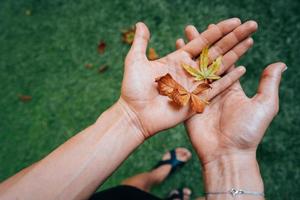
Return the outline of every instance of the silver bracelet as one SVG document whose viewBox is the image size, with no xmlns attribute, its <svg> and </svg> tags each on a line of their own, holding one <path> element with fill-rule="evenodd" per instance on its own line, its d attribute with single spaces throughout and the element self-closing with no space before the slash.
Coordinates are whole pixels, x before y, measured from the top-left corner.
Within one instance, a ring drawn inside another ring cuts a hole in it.
<svg viewBox="0 0 300 200">
<path fill-rule="evenodd" d="M 264 192 L 257 192 L 249 191 L 238 189 L 233 188 L 228 191 L 226 192 L 206 192 L 205 194 L 206 196 L 210 195 L 214 195 L 227 194 L 232 195 L 232 197 L 234 197 L 238 195 L 251 195 L 265 197 Z"/>
</svg>

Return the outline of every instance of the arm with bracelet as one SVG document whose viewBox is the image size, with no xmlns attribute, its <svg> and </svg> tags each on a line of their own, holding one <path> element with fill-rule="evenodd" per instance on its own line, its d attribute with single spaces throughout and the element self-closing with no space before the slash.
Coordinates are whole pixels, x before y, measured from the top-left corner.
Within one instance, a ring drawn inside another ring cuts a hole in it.
<svg viewBox="0 0 300 200">
<path fill-rule="evenodd" d="M 276 63 L 269 65 L 264 71 L 259 86 L 257 94 L 252 98 L 248 98 L 244 93 L 239 82 L 235 83 L 225 92 L 209 104 L 202 115 L 196 115 L 186 121 L 186 126 L 191 141 L 195 149 L 202 164 L 206 195 L 207 199 L 241 199 L 245 200 L 264 199 L 264 187 L 256 157 L 257 148 L 273 118 L 275 117 L 279 109 L 278 102 L 278 92 L 281 75 L 288 68 L 282 63 Z"/>
<path fill-rule="evenodd" d="M 275 117 L 279 109 L 279 86 L 282 74 L 287 68 L 285 64 L 280 62 L 269 65 L 263 72 L 256 95 L 250 98 L 246 96 L 239 82 L 238 81 L 211 102 L 201 115 L 195 115 L 185 123 L 191 141 L 195 149 L 202 164 L 206 199 L 210 200 L 221 199 L 231 199 L 254 200 L 264 199 L 264 186 L 256 156 L 257 148 L 273 118 Z M 191 40 L 199 36 L 197 29 L 193 27 L 186 31 L 187 38 Z M 177 43 L 177 48 L 181 48 L 182 43 L 180 38 Z M 228 71 L 234 70 L 234 65 Z"/>
</svg>

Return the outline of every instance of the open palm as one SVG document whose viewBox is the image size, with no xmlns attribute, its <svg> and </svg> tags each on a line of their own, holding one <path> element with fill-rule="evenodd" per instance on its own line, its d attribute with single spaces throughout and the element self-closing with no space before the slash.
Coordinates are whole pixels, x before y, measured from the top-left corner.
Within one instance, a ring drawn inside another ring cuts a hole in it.
<svg viewBox="0 0 300 200">
<path fill-rule="evenodd" d="M 215 51 L 210 57 L 212 61 L 220 55 L 224 55 L 222 61 L 223 65 L 218 75 L 221 75 L 245 53 L 252 44 L 252 40 L 247 37 L 256 30 L 256 24 L 253 22 L 247 25 L 243 24 L 237 19 L 230 19 L 221 22 L 205 31 L 198 37 L 191 41 L 180 49 L 171 53 L 164 57 L 155 61 L 149 61 L 146 56 L 146 50 L 150 34 L 146 26 L 142 23 L 138 23 L 136 27 L 136 33 L 132 47 L 125 60 L 125 71 L 122 86 L 120 101 L 128 109 L 130 113 L 136 116 L 143 129 L 144 136 L 149 137 L 157 132 L 174 126 L 183 121 L 194 114 L 189 108 L 189 106 L 181 107 L 174 106 L 167 97 L 159 95 L 156 87 L 155 79 L 168 73 L 170 73 L 176 81 L 190 91 L 194 89 L 197 84 L 193 81 L 192 77 L 188 76 L 181 66 L 182 62 L 196 67 L 197 63 L 193 58 L 197 57 L 204 47 L 214 44 L 210 49 Z M 229 73 L 221 79 L 212 84 L 212 88 L 206 96 L 208 100 L 213 98 L 228 87 L 242 76 L 245 71 L 244 68 L 237 68 Z"/>
<path fill-rule="evenodd" d="M 284 63 L 275 63 L 268 66 L 264 71 L 262 75 L 257 93 L 254 97 L 248 98 L 245 94 L 238 80 L 213 100 L 210 105 L 209 104 L 201 115 L 195 115 L 185 122 L 191 141 L 203 164 L 205 164 L 217 159 L 224 155 L 249 153 L 255 155 L 256 149 L 271 121 L 278 111 L 278 89 L 282 73 L 286 67 Z M 197 36 L 198 32 L 193 28 L 188 34 L 193 35 L 190 39 Z M 234 66 L 232 66 L 228 71 L 234 70 Z"/>
</svg>

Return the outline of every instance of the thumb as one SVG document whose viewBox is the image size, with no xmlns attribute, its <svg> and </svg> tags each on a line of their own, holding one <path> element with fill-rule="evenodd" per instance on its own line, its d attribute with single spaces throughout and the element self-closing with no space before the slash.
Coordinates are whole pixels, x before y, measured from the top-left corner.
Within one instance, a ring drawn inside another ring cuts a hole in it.
<svg viewBox="0 0 300 200">
<path fill-rule="evenodd" d="M 279 63 L 274 63 L 269 65 L 263 72 L 261 78 L 256 96 L 254 98 L 259 101 L 264 102 L 271 102 L 278 106 L 278 95 L 281 78 L 282 73 L 287 69 L 287 67 L 284 63 L 278 62 Z"/>
<path fill-rule="evenodd" d="M 130 50 L 130 54 L 134 54 L 136 58 L 137 57 L 145 57 L 148 43 L 150 37 L 150 33 L 147 27 L 144 23 L 140 22 L 139 21 L 136 25 L 136 29 L 133 43 Z"/>
</svg>

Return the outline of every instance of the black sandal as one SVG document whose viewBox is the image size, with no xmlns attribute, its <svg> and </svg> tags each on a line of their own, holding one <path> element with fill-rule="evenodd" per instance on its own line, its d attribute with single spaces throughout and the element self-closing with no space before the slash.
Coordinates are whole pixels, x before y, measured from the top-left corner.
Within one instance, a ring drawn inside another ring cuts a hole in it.
<svg viewBox="0 0 300 200">
<path fill-rule="evenodd" d="M 178 189 L 172 190 L 169 194 L 166 200 L 171 200 L 178 199 L 183 200 L 184 198 L 184 191 L 183 193 L 184 188 L 180 188 Z"/>
<path fill-rule="evenodd" d="M 155 169 L 161 166 L 162 165 L 170 164 L 171 166 L 171 170 L 168 175 L 167 177 L 174 173 L 174 172 L 180 168 L 185 165 L 186 162 L 181 161 L 177 159 L 176 154 L 176 152 L 174 148 L 173 150 L 169 151 L 169 152 L 171 156 L 172 157 L 168 160 L 163 160 L 159 161 L 153 169 Z"/>
</svg>

